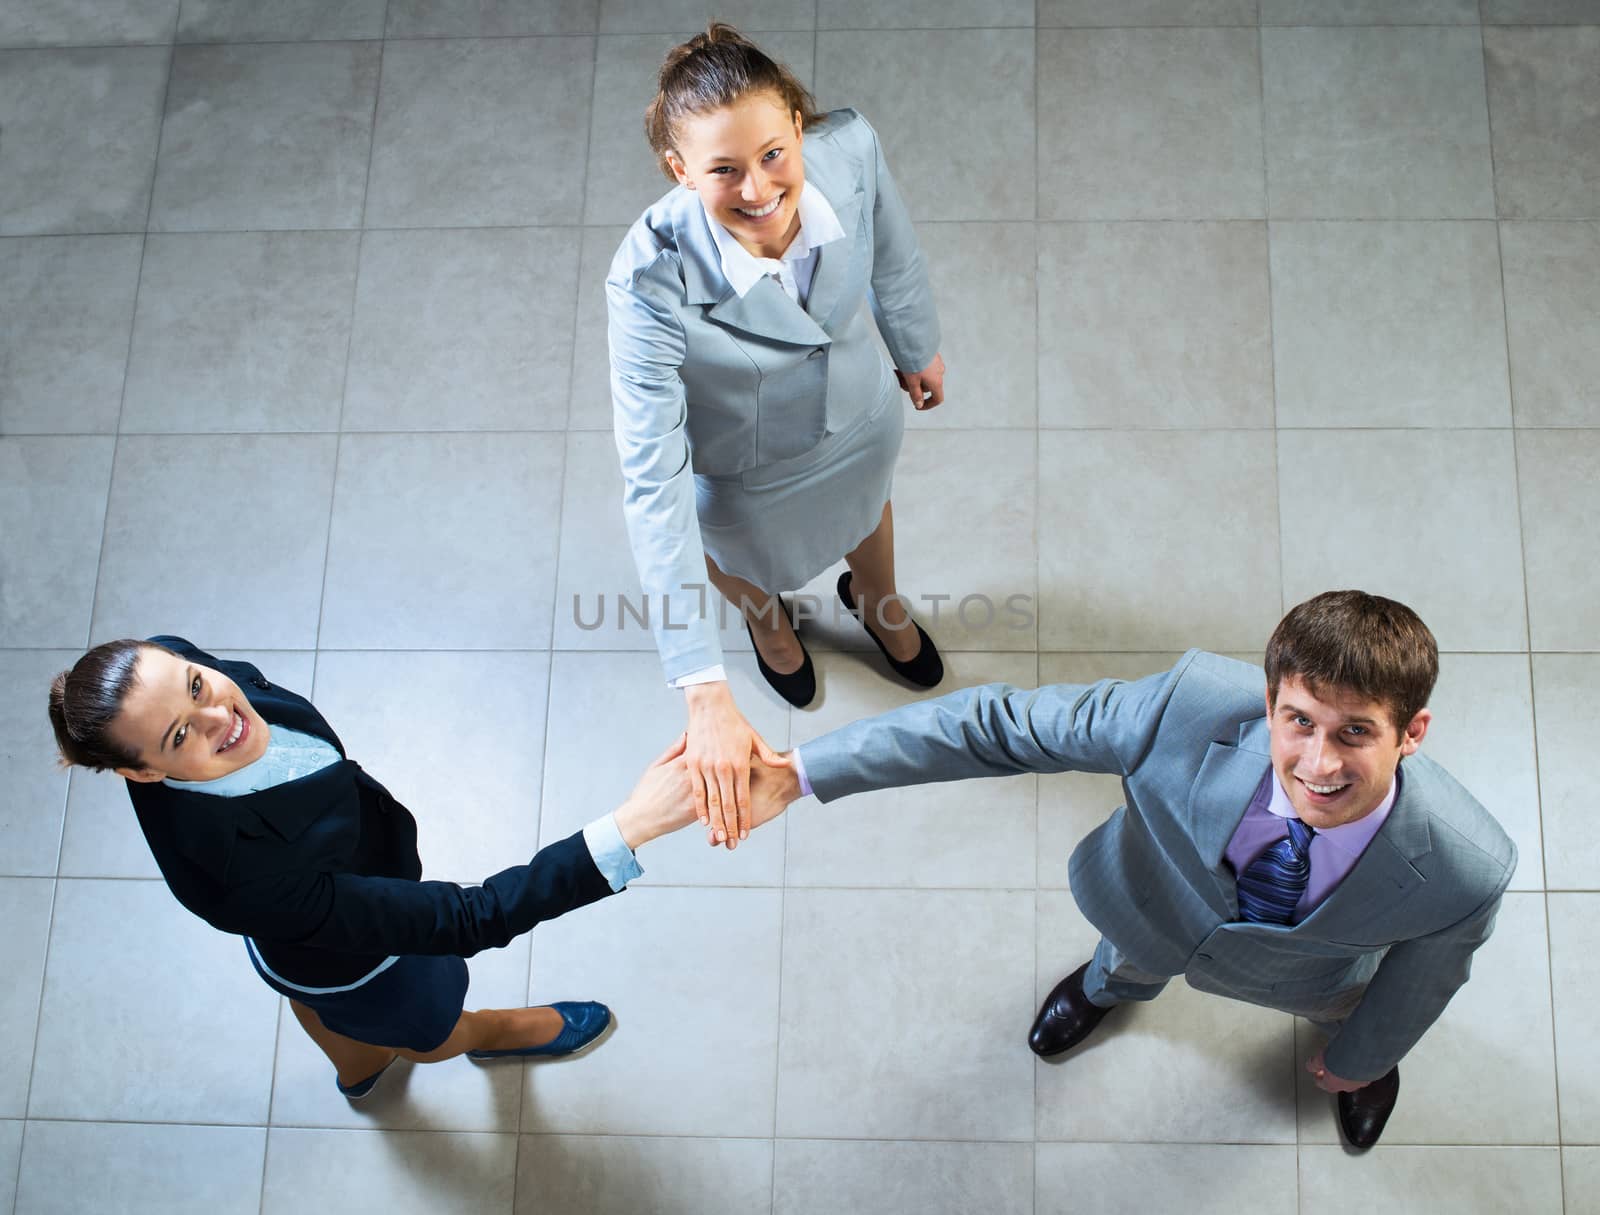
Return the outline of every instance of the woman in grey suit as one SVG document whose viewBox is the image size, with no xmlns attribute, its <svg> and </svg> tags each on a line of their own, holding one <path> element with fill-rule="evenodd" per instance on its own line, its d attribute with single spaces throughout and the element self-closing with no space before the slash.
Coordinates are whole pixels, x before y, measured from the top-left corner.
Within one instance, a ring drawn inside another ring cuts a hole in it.
<svg viewBox="0 0 1600 1215">
<path fill-rule="evenodd" d="M 938 326 L 922 254 L 872 127 L 851 109 L 822 115 L 799 80 L 730 27 L 718 24 L 668 54 L 646 120 L 646 132 L 665 172 L 679 184 L 634 223 L 612 263 L 607 283 L 615 435 L 626 483 L 625 514 L 666 677 L 686 693 L 689 759 L 702 819 L 729 848 L 748 833 L 748 769 L 751 755 L 776 758 L 736 707 L 723 672 L 715 614 L 706 608 L 705 578 L 743 612 L 763 675 L 790 703 L 803 708 L 815 694 L 814 668 L 776 592 L 801 586 L 843 556 L 849 567 L 837 587 L 895 671 L 920 687 L 937 685 L 944 673 L 936 650 L 896 593 L 890 488 L 903 427 L 898 391 L 923 410 L 943 400 Z M 886 364 L 861 309 L 868 301 L 895 367 Z"/>
</svg>

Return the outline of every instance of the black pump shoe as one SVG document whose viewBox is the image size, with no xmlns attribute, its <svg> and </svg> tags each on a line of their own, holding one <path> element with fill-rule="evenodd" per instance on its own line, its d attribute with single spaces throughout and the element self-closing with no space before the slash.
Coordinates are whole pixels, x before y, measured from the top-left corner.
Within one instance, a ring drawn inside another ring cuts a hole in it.
<svg viewBox="0 0 1600 1215">
<path fill-rule="evenodd" d="M 894 671 L 909 682 L 924 688 L 932 688 L 942 681 L 944 674 L 943 664 L 933 641 L 916 621 L 912 620 L 920 639 L 920 648 L 914 657 L 903 662 L 894 658 L 871 628 L 867 626 L 864 615 L 857 615 L 863 627 Z M 852 573 L 847 569 L 839 577 L 836 589 L 839 599 L 852 614 L 858 612 L 851 588 Z"/>
<path fill-rule="evenodd" d="M 753 632 L 747 619 L 745 623 L 760 672 L 769 684 L 783 699 L 796 708 L 805 708 L 814 699 L 816 691 L 816 680 L 814 663 L 802 640 L 800 644 L 804 657 L 801 666 L 793 672 L 786 674 L 779 673 L 766 663 L 754 641 Z M 778 602 L 794 628 L 794 617 L 786 602 L 779 598 Z M 798 629 L 795 637 L 799 641 Z"/>
</svg>

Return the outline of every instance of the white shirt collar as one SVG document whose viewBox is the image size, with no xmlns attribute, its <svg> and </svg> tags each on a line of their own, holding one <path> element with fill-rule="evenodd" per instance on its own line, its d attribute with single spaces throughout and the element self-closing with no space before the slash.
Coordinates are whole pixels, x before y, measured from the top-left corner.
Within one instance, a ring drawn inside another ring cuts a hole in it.
<svg viewBox="0 0 1600 1215">
<path fill-rule="evenodd" d="M 1395 802 L 1399 788 L 1398 771 L 1387 794 L 1375 809 L 1359 819 L 1334 827 L 1318 830 L 1316 837 L 1352 856 L 1359 857 L 1384 824 Z M 1284 819 L 1298 817 L 1274 769 L 1272 793 L 1267 809 L 1273 814 Z"/>
<path fill-rule="evenodd" d="M 807 183 L 802 187 L 797 207 L 800 229 L 780 259 L 758 258 L 745 249 L 730 232 L 705 210 L 706 219 L 720 256 L 723 273 L 741 299 L 764 277 L 781 268 L 781 263 L 804 261 L 816 248 L 844 237 L 845 233 L 833 209 L 821 192 Z"/>
</svg>

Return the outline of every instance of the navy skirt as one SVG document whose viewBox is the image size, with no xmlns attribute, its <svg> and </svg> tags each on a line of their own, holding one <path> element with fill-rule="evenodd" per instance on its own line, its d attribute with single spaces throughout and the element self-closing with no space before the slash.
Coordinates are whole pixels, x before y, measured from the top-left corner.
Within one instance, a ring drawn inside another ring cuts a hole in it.
<svg viewBox="0 0 1600 1215">
<path fill-rule="evenodd" d="M 427 1053 L 440 1047 L 452 1032 L 462 1012 L 469 983 L 468 967 L 462 957 L 409 955 L 392 957 L 354 984 L 331 988 L 306 987 L 280 977 L 267 968 L 250 939 L 245 937 L 246 949 L 259 975 L 273 990 L 314 1010 L 328 1030 L 369 1045 Z"/>
</svg>

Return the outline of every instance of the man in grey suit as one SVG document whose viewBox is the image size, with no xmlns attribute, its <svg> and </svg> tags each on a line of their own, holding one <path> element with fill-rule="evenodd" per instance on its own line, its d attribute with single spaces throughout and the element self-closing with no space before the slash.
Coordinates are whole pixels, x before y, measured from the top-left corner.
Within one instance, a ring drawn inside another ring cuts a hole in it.
<svg viewBox="0 0 1600 1215">
<path fill-rule="evenodd" d="M 1472 954 L 1487 938 L 1516 861 L 1515 848 L 1495 819 L 1439 766 L 1417 752 L 1432 719 L 1427 705 L 1437 674 L 1437 645 L 1423 622 L 1405 605 L 1357 591 L 1327 592 L 1294 608 L 1274 631 L 1261 668 L 1194 650 L 1169 671 L 1143 679 L 1020 690 L 1001 685 L 972 688 L 852 724 L 799 747 L 781 769 L 756 765 L 752 795 L 758 822 L 810 791 L 825 801 L 868 790 L 989 775 L 1076 770 L 1121 775 L 1126 803 L 1081 841 L 1070 859 L 1070 884 L 1078 906 L 1103 936 L 1092 958 L 1057 984 L 1038 1013 L 1028 1041 L 1044 1057 L 1077 1046 L 1119 1002 L 1152 999 L 1179 973 L 1198 989 L 1309 1017 L 1331 1036 L 1306 1065 L 1321 1088 L 1338 1095 L 1340 1129 L 1357 1151 L 1376 1143 L 1398 1096 L 1398 1064 L 1469 976 Z"/>
</svg>

